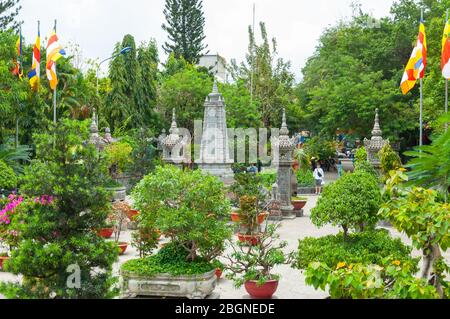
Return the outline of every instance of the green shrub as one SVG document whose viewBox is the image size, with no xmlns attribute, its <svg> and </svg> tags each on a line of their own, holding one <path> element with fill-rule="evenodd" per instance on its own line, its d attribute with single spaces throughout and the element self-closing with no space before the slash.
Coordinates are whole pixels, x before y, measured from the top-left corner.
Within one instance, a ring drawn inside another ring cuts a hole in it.
<svg viewBox="0 0 450 319">
<path fill-rule="evenodd" d="M 358 263 L 354 264 L 350 264 L 343 262 L 334 267 L 329 267 L 325 264 L 318 262 L 311 263 L 305 273 L 305 278 L 306 284 L 312 286 L 316 289 L 328 291 L 332 299 L 439 299 L 439 294 L 436 288 L 431 285 L 424 279 L 418 279 L 413 276 L 417 266 L 408 262 L 402 263 L 401 261 L 390 258 L 384 258 L 382 265 L 364 264 Z"/>
<path fill-rule="evenodd" d="M 106 241 L 97 235 L 95 229 L 102 227 L 110 209 L 109 194 L 103 187 L 107 177 L 106 161 L 102 158 L 93 145 L 86 143 L 89 138 L 88 122 L 62 120 L 46 134 L 39 134 L 34 136 L 37 146 L 37 158 L 25 171 L 21 187 L 21 191 L 28 200 L 19 206 L 10 227 L 18 232 L 20 239 L 17 249 L 12 252 L 8 265 L 8 270 L 13 273 L 23 275 L 24 280 L 19 284 L 10 284 L 8 291 L 16 291 L 18 295 L 30 298 L 71 298 L 94 299 L 112 297 L 116 292 L 113 288 L 112 265 L 117 259 L 117 245 Z M 74 273 L 73 265 L 79 265 L 81 280 L 79 289 L 67 285 L 68 276 Z M 54 202 L 50 205 L 39 205 L 33 200 L 42 195 L 50 195 Z"/>
<path fill-rule="evenodd" d="M 147 226 L 154 222 L 155 228 L 159 230 L 173 242 L 184 247 L 189 254 L 190 260 L 194 261 L 198 258 L 203 258 L 209 261 L 223 253 L 225 240 L 231 237 L 231 230 L 227 223 L 231 209 L 230 204 L 225 195 L 223 183 L 216 177 L 205 174 L 201 170 L 191 171 L 184 171 L 172 165 L 162 167 L 157 167 L 155 172 L 146 176 L 135 188 L 132 194 L 135 206 L 141 213 L 137 218 L 140 225 L 143 221 Z"/>
<path fill-rule="evenodd" d="M 212 263 L 204 259 L 198 258 L 193 261 L 188 260 L 189 253 L 184 248 L 179 246 L 175 243 L 170 243 L 164 247 L 155 255 L 140 259 L 131 260 L 123 264 L 121 268 L 121 271 L 143 276 L 152 277 L 161 274 L 168 274 L 173 276 L 190 275 L 200 275 L 214 270 L 216 263 Z"/>
<path fill-rule="evenodd" d="M 273 184 L 275 184 L 277 180 L 277 171 L 275 170 L 265 170 L 258 174 L 264 187 L 265 187 L 270 190 L 272 189 Z"/>
<path fill-rule="evenodd" d="M 301 169 L 296 172 L 297 181 L 298 183 L 298 187 L 313 187 L 315 186 L 315 182 L 313 174 L 314 173 L 310 170 L 303 170 Z"/>
<path fill-rule="evenodd" d="M 360 171 L 368 173 L 376 177 L 378 177 L 378 175 L 373 165 L 368 161 L 367 152 L 365 148 L 366 147 L 361 147 L 356 151 L 355 155 L 355 159 L 354 163 L 356 172 Z"/>
<path fill-rule="evenodd" d="M 11 190 L 15 189 L 17 186 L 18 181 L 17 177 L 12 168 L 9 167 L 5 162 L 1 161 L 0 162 L 0 189 Z"/>
<path fill-rule="evenodd" d="M 327 160 L 330 158 L 336 158 L 336 146 L 333 141 L 328 140 L 322 136 L 315 136 L 308 141 L 305 145 L 304 149 L 309 158 L 314 157 L 319 160 Z"/>
<path fill-rule="evenodd" d="M 329 267 L 334 267 L 341 262 L 345 262 L 348 264 L 354 263 L 373 264 L 381 265 L 384 258 L 391 256 L 403 262 L 411 259 L 410 255 L 412 248 L 403 244 L 400 239 L 392 239 L 386 230 L 380 230 L 368 232 L 358 233 L 349 235 L 348 239 L 344 240 L 342 233 L 335 235 L 331 235 L 319 238 L 311 238 L 309 237 L 299 241 L 297 260 L 295 266 L 301 269 L 306 269 L 311 262 L 319 262 L 325 264 Z"/>
<path fill-rule="evenodd" d="M 317 206 L 312 210 L 311 219 L 314 225 L 320 227 L 326 224 L 343 227 L 344 235 L 346 237 L 349 229 L 358 229 L 363 230 L 367 227 L 375 225 L 378 220 L 378 210 L 381 204 L 381 192 L 376 178 L 368 173 L 359 171 L 352 174 L 345 174 L 335 182 L 325 187 L 322 196 L 319 200 Z"/>
<path fill-rule="evenodd" d="M 381 170 L 385 177 L 385 178 L 389 177 L 389 173 L 394 170 L 396 170 L 402 167 L 402 165 L 400 157 L 392 148 L 390 144 L 391 143 L 386 143 L 381 150 L 378 155 L 380 159 L 380 164 Z"/>
</svg>

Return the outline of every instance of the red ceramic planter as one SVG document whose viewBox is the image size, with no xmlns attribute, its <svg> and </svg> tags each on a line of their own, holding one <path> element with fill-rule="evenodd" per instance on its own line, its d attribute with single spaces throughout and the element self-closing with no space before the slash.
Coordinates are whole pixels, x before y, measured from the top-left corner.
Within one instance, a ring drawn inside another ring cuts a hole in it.
<svg viewBox="0 0 450 319">
<path fill-rule="evenodd" d="M 256 281 L 247 281 L 245 284 L 245 288 L 246 290 L 252 298 L 259 299 L 271 299 L 277 290 L 279 282 L 280 281 L 272 280 L 274 281 L 269 281 L 261 286 L 258 286 Z"/>
<path fill-rule="evenodd" d="M 292 206 L 293 205 L 295 210 L 299 210 L 303 209 L 306 205 L 307 201 L 305 200 L 293 200 L 292 202 Z"/>
<path fill-rule="evenodd" d="M 99 236 L 107 239 L 111 238 L 114 232 L 114 229 L 112 228 L 103 228 L 105 229 L 100 229 L 98 232 L 98 234 Z"/>
<path fill-rule="evenodd" d="M 240 222 L 240 218 L 238 213 L 236 212 L 232 212 L 231 215 L 231 219 L 232 221 L 238 223 L 236 222 Z"/>
<path fill-rule="evenodd" d="M 218 280 L 221 279 L 223 273 L 222 269 L 218 268 L 217 268 L 215 273 Z"/>
<path fill-rule="evenodd" d="M 255 246 L 259 244 L 260 240 L 259 236 L 255 235 L 250 235 L 238 234 L 239 241 L 243 243 L 245 243 L 249 245 Z"/>
<path fill-rule="evenodd" d="M 3 268 L 4 262 L 8 260 L 10 257 L 0 257 L 0 270 L 4 269 Z"/>
<path fill-rule="evenodd" d="M 121 250 L 120 255 L 123 255 L 126 251 L 128 247 L 128 243 L 122 242 L 118 244 L 118 246 L 120 249 Z"/>
<path fill-rule="evenodd" d="M 135 210 L 131 210 L 127 213 L 127 217 L 132 221 L 133 221 L 135 216 L 139 215 L 139 211 Z"/>
</svg>

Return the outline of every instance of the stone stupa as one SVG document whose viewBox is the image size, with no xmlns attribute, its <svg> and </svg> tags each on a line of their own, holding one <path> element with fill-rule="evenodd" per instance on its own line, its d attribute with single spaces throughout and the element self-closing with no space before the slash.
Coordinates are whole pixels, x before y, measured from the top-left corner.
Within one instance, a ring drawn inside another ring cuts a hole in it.
<svg viewBox="0 0 450 319">
<path fill-rule="evenodd" d="M 220 178 L 225 182 L 232 182 L 234 175 L 231 166 L 234 162 L 230 155 L 229 141 L 226 114 L 226 106 L 223 96 L 219 93 L 216 80 L 213 86 L 212 94 L 211 92 L 205 100 L 204 109 L 204 113 L 203 132 L 201 141 L 200 158 L 196 161 L 200 169 L 204 171 Z"/>
</svg>

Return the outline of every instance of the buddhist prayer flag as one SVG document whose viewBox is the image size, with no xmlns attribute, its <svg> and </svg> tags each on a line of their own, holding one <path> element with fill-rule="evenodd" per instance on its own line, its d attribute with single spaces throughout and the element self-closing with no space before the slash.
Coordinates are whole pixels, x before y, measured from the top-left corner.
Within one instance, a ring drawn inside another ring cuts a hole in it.
<svg viewBox="0 0 450 319">
<path fill-rule="evenodd" d="M 443 35 L 442 44 L 442 53 L 441 64 L 442 74 L 444 78 L 449 79 L 450 79 L 450 41 L 449 37 L 450 31 L 450 21 L 448 20 L 447 20 Z"/>
<path fill-rule="evenodd" d="M 17 58 L 14 62 L 15 63 L 15 67 L 13 70 L 13 74 L 18 76 L 21 80 L 23 76 L 23 69 L 21 63 L 21 59 L 23 47 L 23 40 L 21 31 L 20 30 L 19 36 L 16 42 L 16 46 Z"/>
<path fill-rule="evenodd" d="M 416 45 L 414 48 L 405 70 L 401 83 L 401 89 L 403 94 L 406 94 L 415 86 L 417 79 L 424 77 L 425 70 L 427 62 L 427 45 L 425 29 L 423 22 L 420 23 L 419 33 Z"/>
<path fill-rule="evenodd" d="M 54 30 L 48 42 L 47 47 L 47 62 L 46 69 L 47 77 L 50 83 L 50 87 L 54 90 L 57 86 L 58 82 L 56 71 L 56 63 L 61 57 L 65 56 L 65 52 L 60 45 L 58 41 L 58 38 Z"/>
<path fill-rule="evenodd" d="M 40 67 L 41 57 L 40 48 L 41 50 L 40 43 L 40 31 L 38 27 L 38 35 L 36 39 L 36 42 L 34 46 L 32 60 L 32 68 L 28 75 L 29 81 L 31 86 L 33 90 L 37 91 L 38 89 L 40 78 Z"/>
</svg>

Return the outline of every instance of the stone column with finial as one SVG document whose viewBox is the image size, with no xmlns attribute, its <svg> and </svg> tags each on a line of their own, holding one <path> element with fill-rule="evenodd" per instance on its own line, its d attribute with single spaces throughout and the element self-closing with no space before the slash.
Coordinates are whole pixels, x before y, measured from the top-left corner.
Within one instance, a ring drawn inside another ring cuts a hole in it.
<svg viewBox="0 0 450 319">
<path fill-rule="evenodd" d="M 294 138 L 289 138 L 289 132 L 286 121 L 286 114 L 284 109 L 283 114 L 282 126 L 280 130 L 280 134 L 278 138 L 273 138 L 272 141 L 274 152 L 278 151 L 279 156 L 278 161 L 278 167 L 277 182 L 279 189 L 281 205 L 281 211 L 284 219 L 292 219 L 297 218 L 291 201 L 292 197 L 292 185 L 291 181 L 293 172 L 292 168 L 293 160 L 293 151 L 295 147 Z"/>
<path fill-rule="evenodd" d="M 380 169 L 380 160 L 378 154 L 387 142 L 389 144 L 389 140 L 383 140 L 379 117 L 379 109 L 377 108 L 376 110 L 374 126 L 372 132 L 372 136 L 370 140 L 366 139 L 364 141 L 364 145 L 367 152 L 368 160 L 376 169 Z"/>
<path fill-rule="evenodd" d="M 172 122 L 170 130 L 170 134 L 162 140 L 163 157 L 163 161 L 169 164 L 175 165 L 182 168 L 183 158 L 181 152 L 182 148 L 180 143 L 182 142 L 182 138 L 179 134 L 179 130 L 177 126 L 176 117 L 176 112 L 174 107 L 172 117 Z"/>
</svg>

